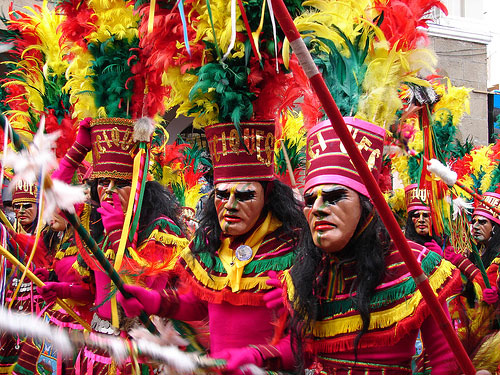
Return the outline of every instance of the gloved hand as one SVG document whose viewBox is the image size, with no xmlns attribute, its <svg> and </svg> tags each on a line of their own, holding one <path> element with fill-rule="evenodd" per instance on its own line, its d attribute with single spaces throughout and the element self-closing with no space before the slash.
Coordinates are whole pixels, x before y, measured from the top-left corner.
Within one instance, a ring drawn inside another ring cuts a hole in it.
<svg viewBox="0 0 500 375">
<path fill-rule="evenodd" d="M 113 205 L 107 202 L 101 202 L 101 206 L 97 210 L 101 215 L 103 225 L 105 229 L 108 234 L 113 231 L 118 229 L 122 229 L 125 218 L 125 216 L 123 212 L 119 195 L 117 193 L 113 193 Z"/>
<path fill-rule="evenodd" d="M 45 268 L 37 268 L 34 272 L 35 276 L 37 276 L 42 282 L 46 283 L 49 279 L 49 271 Z"/>
<path fill-rule="evenodd" d="M 78 133 L 77 133 L 75 141 L 79 143 L 82 146 L 89 150 L 90 150 L 92 146 L 91 142 L 90 129 L 90 124 L 91 118 L 89 117 L 80 121 Z"/>
<path fill-rule="evenodd" d="M 43 286 L 37 288 L 38 292 L 44 299 L 47 303 L 51 303 L 57 298 L 69 298 L 71 294 L 71 284 L 64 282 L 48 282 Z"/>
<path fill-rule="evenodd" d="M 431 240 L 433 241 L 427 242 L 423 245 L 430 250 L 435 252 L 442 256 L 443 254 L 443 249 L 439 246 L 435 240 Z"/>
<path fill-rule="evenodd" d="M 448 247 L 445 250 L 444 254 L 444 258 L 456 266 L 464 259 L 464 256 L 461 254 L 455 252 L 453 247 L 452 246 L 450 250 Z"/>
<path fill-rule="evenodd" d="M 222 351 L 215 356 L 218 358 L 226 360 L 226 365 L 225 370 L 239 374 L 243 373 L 239 368 L 244 365 L 253 364 L 261 367 L 263 363 L 262 357 L 258 349 L 250 347 L 243 347 L 241 348 L 237 348 L 227 349 Z"/>
<path fill-rule="evenodd" d="M 274 271 L 269 271 L 268 273 L 269 279 L 265 281 L 267 285 L 274 287 L 275 288 L 267 292 L 266 292 L 263 298 L 266 303 L 266 307 L 269 309 L 278 309 L 278 314 L 282 314 L 284 310 L 284 307 L 282 293 L 282 286 L 281 282 L 277 277 L 277 273 Z"/>
<path fill-rule="evenodd" d="M 56 179 L 68 183 L 70 183 L 75 171 L 83 160 L 88 152 L 90 151 L 92 146 L 90 132 L 90 124 L 91 118 L 86 118 L 80 122 L 79 129 L 74 143 L 60 162 L 58 167 L 52 174 L 52 179 Z"/>
<path fill-rule="evenodd" d="M 123 296 L 121 292 L 117 292 L 117 301 L 122 307 L 127 317 L 134 317 L 139 315 L 143 309 L 148 315 L 155 315 L 160 311 L 161 297 L 160 293 L 154 290 L 150 290 L 137 286 L 124 284 L 124 289 L 134 297 L 128 299 Z"/>
<path fill-rule="evenodd" d="M 498 288 L 494 286 L 491 288 L 487 288 L 483 290 L 483 301 L 484 301 L 489 304 L 494 304 L 498 302 L 499 297 L 498 292 Z"/>
</svg>

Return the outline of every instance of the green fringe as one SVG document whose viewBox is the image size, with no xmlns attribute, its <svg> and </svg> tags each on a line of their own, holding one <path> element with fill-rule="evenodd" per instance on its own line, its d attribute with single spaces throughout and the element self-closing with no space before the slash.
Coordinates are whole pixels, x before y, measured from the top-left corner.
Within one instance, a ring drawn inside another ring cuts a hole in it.
<svg viewBox="0 0 500 375">
<path fill-rule="evenodd" d="M 243 273 L 245 275 L 253 273 L 262 273 L 270 270 L 279 271 L 287 269 L 292 266 L 294 259 L 294 253 L 291 251 L 283 256 L 260 260 L 253 260 L 245 266 Z M 201 262 L 205 268 L 213 268 L 215 272 L 226 274 L 226 271 L 219 257 L 215 257 L 215 265 L 213 265 L 213 260 L 209 253 L 201 253 L 199 256 L 200 264 Z"/>
<path fill-rule="evenodd" d="M 164 230 L 168 227 L 171 231 L 180 236 L 182 234 L 180 228 L 176 225 L 170 222 L 169 220 L 160 218 L 160 219 L 156 220 L 152 223 L 145 229 L 141 232 L 141 237 L 144 236 L 146 237 L 144 238 L 148 238 L 149 236 L 155 228 L 159 227 L 163 230 Z"/>
<path fill-rule="evenodd" d="M 417 288 L 414 280 L 410 275 L 408 279 L 394 286 L 382 291 L 376 293 L 370 300 L 370 310 L 374 310 L 393 303 L 393 302 L 415 293 Z M 346 313 L 355 309 L 355 301 L 352 296 L 347 299 L 339 301 L 332 301 L 321 303 L 319 315 L 323 318 Z M 441 256 L 434 252 L 430 251 L 422 261 L 421 264 L 422 269 L 427 276 L 431 273 L 442 260 Z"/>
</svg>

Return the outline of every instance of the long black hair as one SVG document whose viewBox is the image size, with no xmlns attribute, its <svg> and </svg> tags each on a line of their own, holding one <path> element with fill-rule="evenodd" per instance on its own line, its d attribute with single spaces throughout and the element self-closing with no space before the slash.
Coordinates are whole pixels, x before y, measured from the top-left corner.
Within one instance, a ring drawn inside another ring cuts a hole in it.
<svg viewBox="0 0 500 375">
<path fill-rule="evenodd" d="M 145 239 L 140 236 L 141 232 L 157 219 L 163 216 L 170 218 L 181 230 L 182 234 L 186 234 L 185 225 L 182 219 L 182 215 L 181 208 L 174 194 L 165 189 L 161 184 L 156 181 L 147 181 L 145 187 L 142 207 L 139 219 L 139 236 L 138 243 Z M 91 203 L 92 207 L 90 215 L 90 227 L 93 238 L 97 241 L 101 239 L 104 232 L 104 229 L 100 215 L 97 211 L 99 205 L 99 197 L 97 189 L 97 180 L 89 180 Z"/>
<path fill-rule="evenodd" d="M 482 261 L 485 268 L 488 268 L 493 260 L 495 258 L 500 255 L 500 225 L 493 221 L 489 219 L 492 225 L 491 236 L 485 246 L 485 250 L 481 258 Z"/>
<path fill-rule="evenodd" d="M 147 181 L 145 187 L 143 202 L 139 219 L 139 236 L 138 241 L 139 243 L 146 238 L 141 238 L 141 232 L 161 216 L 170 218 L 179 228 L 184 235 L 186 231 L 184 222 L 182 218 L 182 212 L 181 207 L 175 195 L 166 189 L 157 181 Z M 148 234 L 143 232 L 143 236 Z"/>
<path fill-rule="evenodd" d="M 362 209 L 361 216 L 354 235 L 343 250 L 334 254 L 342 263 L 355 261 L 356 274 L 362 276 L 355 279 L 351 293 L 356 292 L 355 296 L 351 295 L 360 314 L 363 324 L 362 329 L 357 336 L 354 343 L 356 349 L 363 334 L 367 332 L 370 322 L 370 300 L 374 293 L 376 287 L 381 283 L 386 272 L 385 256 L 388 251 L 390 242 L 389 236 L 381 220 L 367 197 L 359 194 Z M 322 303 L 319 297 L 326 290 L 330 268 L 330 261 L 327 253 L 315 246 L 309 231 L 308 235 L 304 236 L 298 248 L 295 263 L 290 271 L 295 290 L 292 305 L 294 310 L 292 316 L 291 327 L 292 347 L 301 354 L 303 341 L 308 334 L 319 313 L 318 307 Z M 303 370 L 303 361 L 299 361 L 299 371 Z M 362 229 L 370 219 L 374 215 L 363 232 Z M 302 355 L 296 357 L 302 360 Z"/>
<path fill-rule="evenodd" d="M 405 236 L 408 239 L 421 245 L 422 245 L 433 240 L 440 246 L 444 245 L 443 244 L 443 239 L 435 234 L 431 235 L 426 235 L 426 236 L 418 234 L 415 229 L 415 226 L 412 219 L 413 215 L 415 211 L 409 212 L 404 230 Z"/>
<path fill-rule="evenodd" d="M 281 221 L 282 225 L 276 232 L 276 235 L 287 234 L 287 241 L 291 238 L 298 244 L 301 234 L 307 227 L 307 222 L 302 212 L 301 204 L 297 201 L 291 188 L 277 180 L 269 182 L 260 182 L 263 188 L 264 192 L 269 191 L 262 215 L 266 215 L 270 211 L 277 219 Z M 195 253 L 208 252 L 214 257 L 221 244 L 221 230 L 218 219 L 214 199 L 215 194 L 212 190 L 203 208 L 198 227 L 194 235 L 195 240 L 193 251 Z"/>
</svg>

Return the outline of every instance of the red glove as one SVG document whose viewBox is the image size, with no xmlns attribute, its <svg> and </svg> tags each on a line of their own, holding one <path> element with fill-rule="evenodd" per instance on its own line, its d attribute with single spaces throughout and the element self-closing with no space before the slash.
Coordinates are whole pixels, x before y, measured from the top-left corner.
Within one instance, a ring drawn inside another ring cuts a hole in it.
<svg viewBox="0 0 500 375">
<path fill-rule="evenodd" d="M 43 286 L 37 288 L 38 292 L 44 299 L 47 303 L 51 303 L 57 298 L 65 299 L 70 298 L 79 301 L 89 301 L 91 297 L 91 292 L 87 289 L 77 284 L 70 283 L 66 282 L 48 282 Z"/>
<path fill-rule="evenodd" d="M 265 281 L 267 285 L 274 287 L 275 288 L 267 292 L 266 292 L 263 298 L 266 303 L 266 307 L 269 309 L 278 309 L 278 314 L 279 312 L 280 316 L 284 309 L 283 297 L 282 296 L 283 290 L 281 281 L 277 277 L 277 273 L 274 271 L 269 271 L 268 273 L 269 279 Z"/>
<path fill-rule="evenodd" d="M 263 363 L 262 357 L 258 349 L 250 347 L 243 347 L 241 348 L 236 348 L 224 350 L 216 355 L 217 358 L 225 359 L 227 361 L 225 369 L 228 371 L 234 372 L 237 374 L 242 374 L 240 367 L 245 365 L 252 364 L 256 365 L 261 367 Z"/>
<path fill-rule="evenodd" d="M 435 240 L 432 240 L 432 241 L 425 243 L 424 246 L 430 250 L 435 252 L 442 256 L 443 254 L 443 249 L 439 246 Z"/>
<path fill-rule="evenodd" d="M 491 288 L 487 288 L 483 290 L 483 301 L 484 301 L 489 304 L 494 304 L 498 302 L 499 297 L 498 292 L 498 288 L 494 286 Z"/>
<path fill-rule="evenodd" d="M 38 268 L 34 271 L 34 275 L 38 277 L 41 281 L 45 283 L 46 282 L 49 280 L 49 271 L 45 268 Z"/>
<path fill-rule="evenodd" d="M 118 193 L 113 193 L 113 205 L 107 202 L 101 202 L 101 206 L 97 210 L 101 215 L 103 225 L 105 229 L 108 234 L 115 230 L 122 229 L 125 218 L 122 208 L 120 199 Z"/>
<path fill-rule="evenodd" d="M 121 292 L 117 292 L 117 301 L 122 307 L 127 317 L 134 317 L 139 315 L 141 311 L 145 311 L 149 315 L 156 315 L 160 311 L 161 299 L 160 293 L 154 290 L 150 290 L 137 286 L 124 284 L 124 289 L 133 296 L 128 299 L 123 296 Z"/>
</svg>

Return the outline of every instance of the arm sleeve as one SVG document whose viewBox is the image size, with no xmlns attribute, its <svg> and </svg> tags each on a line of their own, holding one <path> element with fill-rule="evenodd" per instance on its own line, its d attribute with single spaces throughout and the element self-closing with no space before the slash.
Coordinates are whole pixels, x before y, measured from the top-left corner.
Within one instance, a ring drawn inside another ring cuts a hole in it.
<svg viewBox="0 0 500 375">
<path fill-rule="evenodd" d="M 260 352 L 263 360 L 263 365 L 265 369 L 270 370 L 278 371 L 279 370 L 293 370 L 295 365 L 294 355 L 291 346 L 290 335 L 287 335 L 280 340 L 276 345 L 265 344 L 257 345 L 249 345 L 255 348 Z"/>
<path fill-rule="evenodd" d="M 179 294 L 173 290 L 164 290 L 161 294 L 160 310 L 158 315 L 184 321 L 194 321 L 203 319 L 208 315 L 208 310 L 205 302 L 196 297 L 193 293 Z"/>
<path fill-rule="evenodd" d="M 432 370 L 432 375 L 448 375 L 460 373 L 457 363 L 451 350 L 440 328 L 431 315 L 429 315 L 424 321 L 421 327 L 421 334 L 424 347 L 429 359 Z M 447 306 L 444 303 L 443 307 L 448 316 L 448 319 L 450 319 Z"/>
</svg>

